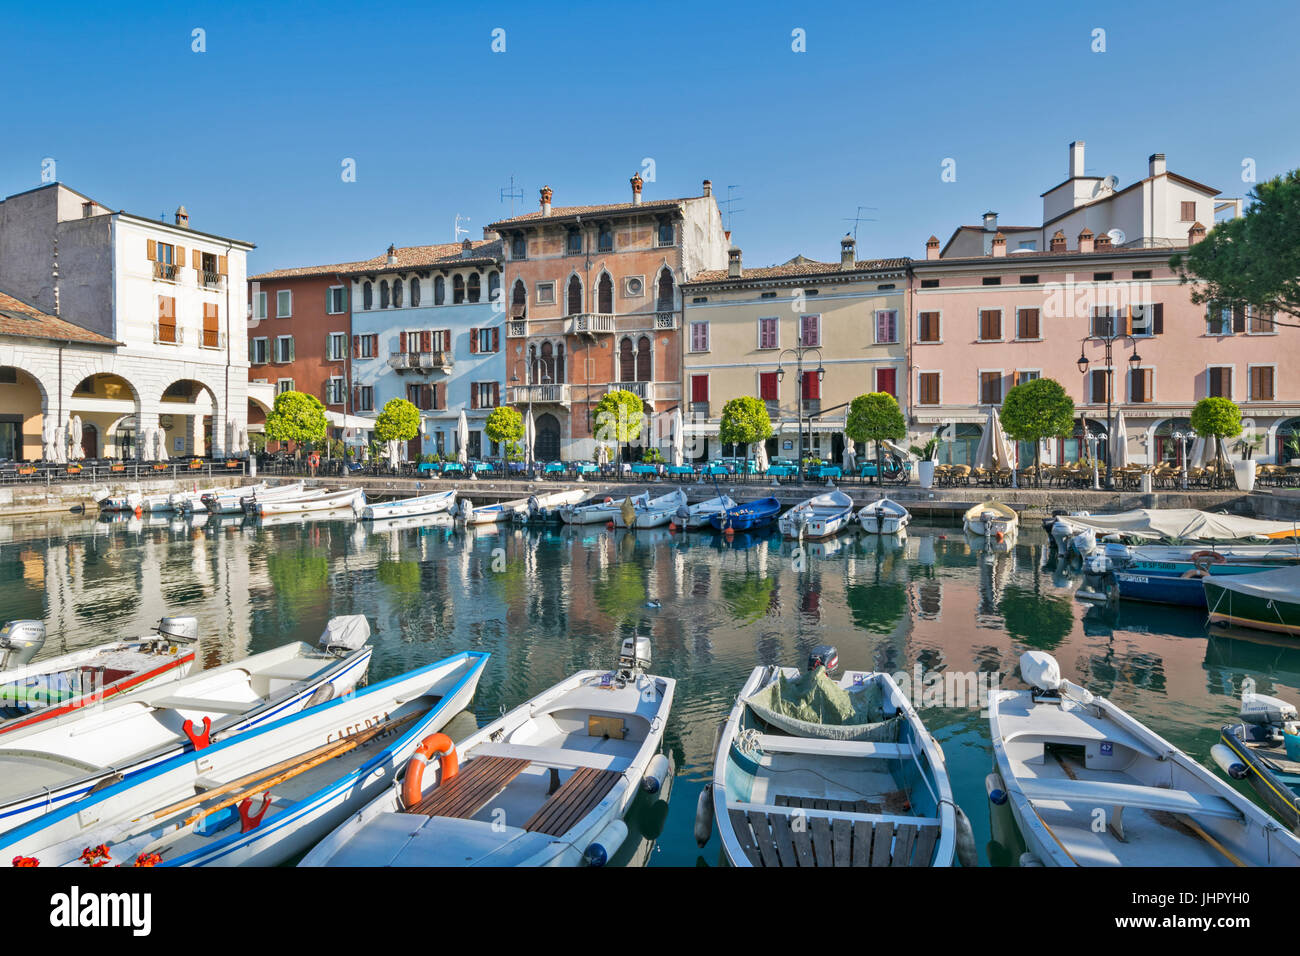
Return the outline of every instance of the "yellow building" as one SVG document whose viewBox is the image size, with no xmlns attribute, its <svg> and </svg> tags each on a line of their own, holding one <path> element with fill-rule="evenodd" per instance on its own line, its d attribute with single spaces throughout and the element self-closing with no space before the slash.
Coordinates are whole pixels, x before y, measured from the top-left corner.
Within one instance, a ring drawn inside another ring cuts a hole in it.
<svg viewBox="0 0 1300 956">
<path fill-rule="evenodd" d="M 728 270 L 702 272 L 682 285 L 686 437 L 688 454 L 699 459 L 733 451 L 721 448 L 718 438 L 720 412 L 729 399 L 745 395 L 765 400 L 776 433 L 766 446 L 770 457 L 795 457 L 802 409 L 804 451 L 824 458 L 840 458 L 846 405 L 860 394 L 886 390 L 906 405 L 906 305 L 909 259 L 857 261 L 853 238 L 842 239 L 840 263 L 817 262 L 799 256 L 780 266 L 743 269 L 740 249 L 730 249 Z"/>
</svg>

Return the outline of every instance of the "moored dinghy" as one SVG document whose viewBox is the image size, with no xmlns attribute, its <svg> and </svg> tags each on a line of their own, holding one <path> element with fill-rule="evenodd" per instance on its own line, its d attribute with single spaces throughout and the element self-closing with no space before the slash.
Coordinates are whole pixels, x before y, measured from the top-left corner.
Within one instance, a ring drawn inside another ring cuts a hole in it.
<svg viewBox="0 0 1300 956">
<path fill-rule="evenodd" d="M 620 514 L 623 500 L 607 496 L 603 501 L 580 505 L 565 506 L 560 509 L 560 516 L 563 523 L 580 525 L 591 524 L 604 524 L 614 520 Z M 634 507 L 638 505 L 643 507 L 649 503 L 649 493 L 646 492 L 632 499 Z"/>
<path fill-rule="evenodd" d="M 1295 706 L 1278 698 L 1255 693 L 1255 681 L 1248 677 L 1243 680 L 1240 712 L 1241 722 L 1221 728 L 1220 743 L 1211 748 L 1211 757 L 1223 772 L 1233 779 L 1247 781 L 1271 810 L 1295 833 L 1300 833 L 1300 717 Z"/>
<path fill-rule="evenodd" d="M 286 499 L 268 500 L 260 499 L 255 502 L 256 513 L 262 517 L 307 513 L 318 511 L 327 511 L 350 510 L 355 514 L 364 509 L 366 502 L 364 491 L 360 487 L 317 495 L 304 494 L 300 496 Z"/>
<path fill-rule="evenodd" d="M 203 508 L 211 514 L 238 514 L 246 512 L 245 503 L 255 500 L 296 497 L 303 493 L 304 484 L 301 480 L 283 485 L 255 487 L 251 490 L 243 489 L 228 489 L 202 495 L 201 501 Z"/>
<path fill-rule="evenodd" d="M 307 849 L 352 812 L 391 787 L 397 771 L 420 746 L 470 703 L 488 655 L 483 651 L 462 653 L 232 736 L 203 749 L 201 759 L 185 753 L 1 835 L 6 862 L 26 858 L 44 866 L 81 865 L 92 846 L 91 858 L 127 865 L 281 865 Z"/>
<path fill-rule="evenodd" d="M 433 742 L 424 754 L 439 757 L 437 773 L 422 760 L 409 765 L 399 793 L 391 787 L 326 838 L 301 861 L 303 866 L 549 866 L 604 865 L 629 833 L 623 818 L 639 788 L 657 787 L 669 763 L 659 751 L 675 688 L 674 680 L 644 673 L 650 657 L 648 637 L 625 638 L 616 671 L 582 671 L 539 695 L 453 747 L 446 740 Z"/>
<path fill-rule="evenodd" d="M 170 497 L 172 510 L 183 513 L 191 513 L 207 511 L 203 500 L 209 496 L 216 496 L 227 494 L 235 497 L 253 494 L 263 490 L 268 486 L 263 482 L 255 484 L 226 489 L 216 488 L 173 493 Z"/>
<path fill-rule="evenodd" d="M 986 501 L 972 507 L 964 514 L 964 531 L 978 536 L 995 537 L 1004 537 L 1015 533 L 1018 526 L 1018 516 L 1015 510 L 1006 504 L 995 501 Z"/>
<path fill-rule="evenodd" d="M 367 504 L 362 511 L 360 516 L 362 520 L 377 520 L 435 514 L 450 510 L 454 505 L 457 493 L 455 489 L 426 495 Z"/>
<path fill-rule="evenodd" d="M 528 509 L 524 512 L 515 512 L 512 519 L 522 522 L 546 522 L 558 519 L 562 508 L 576 505 L 590 497 L 588 492 L 582 489 L 566 490 L 531 496 L 528 500 Z"/>
<path fill-rule="evenodd" d="M 667 525 L 675 518 L 679 510 L 686 506 L 687 500 L 685 492 L 679 489 L 662 496 L 645 501 L 643 505 L 632 500 L 632 505 L 630 513 L 626 501 L 613 518 L 616 527 L 623 528 L 648 529 Z"/>
<path fill-rule="evenodd" d="M 836 534 L 849 524 L 852 518 L 852 501 L 847 494 L 836 490 L 813 497 L 793 507 L 779 518 L 779 527 L 786 538 L 822 538 Z"/>
<path fill-rule="evenodd" d="M 834 647 L 814 649 L 806 671 L 762 665 L 753 671 L 721 731 L 709 796 L 724 850 L 731 863 L 738 866 L 949 866 L 961 845 L 964 865 L 974 865 L 974 846 L 967 821 L 956 812 L 942 751 L 892 678 L 884 673 L 848 671 L 837 681 L 829 675 L 839 662 Z"/>
<path fill-rule="evenodd" d="M 903 532 L 910 521 L 910 514 L 905 507 L 889 498 L 881 498 L 863 507 L 856 516 L 862 528 L 869 533 L 891 535 Z"/>
<path fill-rule="evenodd" d="M 709 526 L 710 520 L 714 514 L 720 514 L 729 509 L 736 507 L 736 502 L 726 494 L 679 509 L 676 517 L 677 523 L 688 530 L 696 530 Z"/>
<path fill-rule="evenodd" d="M 1251 574 L 1206 576 L 1202 581 L 1211 624 L 1238 626 L 1300 637 L 1300 566 L 1290 566 Z"/>
<path fill-rule="evenodd" d="M 40 723 L 18 728 L 0 737 L 0 829 L 7 829 L 57 808 L 115 780 L 134 777 L 156 764 L 350 691 L 364 675 L 370 661 L 369 628 L 363 616 L 331 618 L 317 645 L 295 642 L 171 682 L 116 697 L 99 706 L 77 709 Z"/>
<path fill-rule="evenodd" d="M 470 499 L 462 496 L 455 511 L 455 518 L 457 522 L 468 526 L 500 523 L 512 521 L 515 514 L 528 512 L 528 498 L 522 498 L 490 505 L 474 506 Z"/>
<path fill-rule="evenodd" d="M 1041 650 L 1022 654 L 1019 668 L 1031 691 L 999 691 L 989 703 L 996 776 L 989 799 L 1008 803 L 1028 849 L 1027 863 L 1056 866 L 1183 866 L 1300 865 L 1300 842 L 1255 804 L 1112 703 L 1062 678 L 1056 660 Z M 1098 829 L 1099 809 L 1105 825 Z"/>
<path fill-rule="evenodd" d="M 769 496 L 761 499 L 736 506 L 710 516 L 710 524 L 715 530 L 730 531 L 742 531 L 767 527 L 775 522 L 782 506 L 777 498 Z"/>
</svg>

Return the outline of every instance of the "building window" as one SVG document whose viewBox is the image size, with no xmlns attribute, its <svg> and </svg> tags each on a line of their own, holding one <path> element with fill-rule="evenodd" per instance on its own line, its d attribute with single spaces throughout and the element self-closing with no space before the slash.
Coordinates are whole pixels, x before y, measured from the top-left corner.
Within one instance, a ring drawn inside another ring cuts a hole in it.
<svg viewBox="0 0 1300 956">
<path fill-rule="evenodd" d="M 636 380 L 642 382 L 652 381 L 652 345 L 650 339 L 642 335 L 637 341 L 636 368 Z"/>
<path fill-rule="evenodd" d="M 1002 400 L 1002 394 L 1003 372 L 999 371 L 980 371 L 980 404 L 989 405 L 999 405 Z"/>
<path fill-rule="evenodd" d="M 340 332 L 327 334 L 327 338 L 326 355 L 327 361 L 335 362 L 345 360 L 346 356 L 347 338 L 346 333 Z"/>
<path fill-rule="evenodd" d="M 1214 397 L 1232 398 L 1232 376 L 1233 368 L 1229 366 L 1215 366 L 1208 369 L 1208 396 Z"/>
<path fill-rule="evenodd" d="M 609 274 L 606 272 L 601 275 L 598 285 L 598 312 L 604 314 L 612 314 L 614 310 L 613 307 L 613 285 L 612 280 Z"/>
<path fill-rule="evenodd" d="M 1002 315 L 1001 310 L 980 310 L 979 316 L 980 320 L 979 341 L 1001 341 L 1002 337 L 1001 322 Z"/>
<path fill-rule="evenodd" d="M 1131 277 L 1136 280 L 1145 279 L 1152 279 L 1152 270 L 1133 270 Z"/>
<path fill-rule="evenodd" d="M 1101 282 L 1104 281 L 1113 281 L 1113 272 L 1095 272 L 1093 275 L 1093 281 Z"/>
<path fill-rule="evenodd" d="M 1256 306 L 1248 306 L 1247 311 L 1248 322 L 1247 331 L 1252 334 L 1273 334 L 1277 332 L 1273 314 L 1265 311 Z"/>
<path fill-rule="evenodd" d="M 463 304 L 465 301 L 465 283 L 462 275 L 459 273 L 453 276 L 453 304 Z"/>
<path fill-rule="evenodd" d="M 268 363 L 268 339 L 265 337 L 258 337 L 250 340 L 250 364 L 262 365 Z"/>
<path fill-rule="evenodd" d="M 691 400 L 694 403 L 707 403 L 709 400 L 709 377 L 706 373 L 699 375 L 694 375 L 690 376 Z"/>
<path fill-rule="evenodd" d="M 158 344 L 180 344 L 180 334 L 177 328 L 176 317 L 176 301 L 174 297 L 158 296 L 158 319 L 155 339 Z"/>
<path fill-rule="evenodd" d="M 499 338 L 500 332 L 499 328 L 480 328 L 475 331 L 476 351 L 482 353 L 491 353 L 499 350 Z"/>
<path fill-rule="evenodd" d="M 659 223 L 657 231 L 657 246 L 670 246 L 674 244 L 674 227 L 671 222 L 666 220 Z"/>
<path fill-rule="evenodd" d="M 517 260 L 522 260 L 527 258 L 527 246 L 526 239 L 521 235 L 517 235 L 512 238 L 511 247 L 511 258 Z"/>
<path fill-rule="evenodd" d="M 492 408 L 498 404 L 499 382 L 475 382 L 470 384 L 471 394 L 471 408 Z"/>
<path fill-rule="evenodd" d="M 293 336 L 277 336 L 275 350 L 275 362 L 282 364 L 294 361 L 294 341 Z"/>
<path fill-rule="evenodd" d="M 267 318 L 267 306 L 268 294 L 265 292 L 257 292 L 253 297 L 253 302 L 252 317 L 256 320 L 263 320 Z"/>
<path fill-rule="evenodd" d="M 1275 399 L 1274 386 L 1275 366 L 1254 366 L 1249 369 L 1249 381 L 1250 393 L 1249 397 L 1251 401 L 1270 401 Z"/>
<path fill-rule="evenodd" d="M 357 411 L 371 411 L 374 407 L 374 391 L 373 386 L 360 386 L 358 390 Z"/>
<path fill-rule="evenodd" d="M 413 277 L 410 281 L 409 289 L 410 291 L 410 306 L 414 308 L 419 307 L 421 300 L 421 280 L 417 277 Z"/>
<path fill-rule="evenodd" d="M 526 302 L 527 296 L 526 287 L 522 280 L 517 280 L 512 289 L 511 311 L 512 317 L 523 317 L 526 313 Z M 550 296 L 552 303 L 554 299 L 554 288 L 552 284 Z M 538 287 L 539 303 L 541 292 L 541 283 Z"/>
<path fill-rule="evenodd" d="M 583 313 L 583 298 L 581 282 L 577 275 L 572 275 L 569 280 L 567 291 L 567 314 L 574 315 Z M 553 283 L 550 289 L 553 302 L 554 288 Z"/>
<path fill-rule="evenodd" d="M 820 400 L 822 378 L 815 369 L 804 369 L 801 374 L 802 394 L 804 402 Z"/>
<path fill-rule="evenodd" d="M 282 378 L 277 380 L 276 393 L 281 394 L 294 390 L 294 380 L 291 378 Z"/>
<path fill-rule="evenodd" d="M 614 245 L 614 238 L 612 229 L 610 225 L 606 223 L 599 226 L 598 239 L 598 252 L 609 252 L 613 251 Z"/>
<path fill-rule="evenodd" d="M 466 297 L 468 302 L 473 303 L 479 303 L 481 295 L 481 284 L 479 275 L 476 273 L 472 273 L 468 276 Z"/>
<path fill-rule="evenodd" d="M 932 288 L 939 288 L 939 279 L 921 279 L 921 288 L 925 289 Z"/>
<path fill-rule="evenodd" d="M 940 382 L 941 372 L 920 372 L 918 376 L 918 405 L 940 405 Z"/>
<path fill-rule="evenodd" d="M 1238 312 L 1240 312 L 1240 331 L 1244 331 L 1245 323 L 1245 315 L 1244 308 L 1235 309 L 1230 305 L 1212 302 L 1208 304 L 1207 317 L 1207 334 L 1213 336 L 1222 336 L 1231 335 L 1238 323 Z"/>
<path fill-rule="evenodd" d="M 938 343 L 941 339 L 941 330 L 940 313 L 936 311 L 928 311 L 918 313 L 918 341 L 925 343 Z"/>
<path fill-rule="evenodd" d="M 495 303 L 500 299 L 501 283 L 501 278 L 499 273 L 495 270 L 488 273 L 488 291 L 489 301 Z"/>
<path fill-rule="evenodd" d="M 277 318 L 291 317 L 292 313 L 292 290 L 277 290 Z"/>
<path fill-rule="evenodd" d="M 345 380 L 341 377 L 332 377 L 326 380 L 325 389 L 325 404 L 330 405 L 335 405 L 344 404 L 345 400 Z"/>
<path fill-rule="evenodd" d="M 1196 203 L 1193 201 L 1184 201 L 1180 203 L 1180 222 L 1196 222 Z"/>
<path fill-rule="evenodd" d="M 583 250 L 582 235 L 580 231 L 576 228 L 570 228 L 567 233 L 566 250 L 566 255 L 581 255 Z"/>
<path fill-rule="evenodd" d="M 403 303 L 404 293 L 404 281 L 400 278 L 393 281 L 392 296 L 393 308 L 401 308 Z"/>
<path fill-rule="evenodd" d="M 1151 403 L 1154 399 L 1153 389 L 1154 379 L 1154 369 L 1148 368 L 1131 369 L 1129 373 L 1130 401 L 1134 403 Z"/>
<path fill-rule="evenodd" d="M 334 286 L 327 289 L 326 308 L 327 314 L 342 314 L 345 310 L 345 288 L 342 286 Z"/>
<path fill-rule="evenodd" d="M 1019 275 L 1019 282 L 1026 285 L 1038 283 L 1039 276 L 1036 274 Z"/>
<path fill-rule="evenodd" d="M 434 278 L 434 306 L 440 306 L 445 304 L 445 279 L 441 275 Z"/>
<path fill-rule="evenodd" d="M 1106 402 L 1110 371 L 1109 369 L 1094 369 L 1089 373 L 1090 395 L 1090 402 L 1094 404 L 1102 404 Z"/>
<path fill-rule="evenodd" d="M 367 281 L 363 283 L 363 310 L 369 310 L 373 309 L 374 302 L 373 291 L 373 282 Z"/>
<path fill-rule="evenodd" d="M 379 288 L 380 294 L 380 299 L 379 306 L 382 310 L 388 308 L 390 303 L 390 288 L 388 280 L 381 280 Z"/>
<path fill-rule="evenodd" d="M 660 274 L 658 282 L 657 311 L 673 311 L 675 299 L 673 277 L 671 271 L 665 267 Z"/>
<path fill-rule="evenodd" d="M 1032 381 L 1038 380 L 1041 376 L 1041 370 L 1016 370 L 1014 377 L 1014 384 L 1021 384 Z"/>
<path fill-rule="evenodd" d="M 1001 284 L 1001 276 L 994 276 L 992 277 L 982 277 L 982 285 L 987 286 L 996 286 Z"/>
<path fill-rule="evenodd" d="M 875 374 L 876 384 L 875 391 L 879 392 L 883 392 L 897 398 L 897 369 L 893 367 L 878 367 Z"/>
<path fill-rule="evenodd" d="M 875 314 L 875 344 L 896 344 L 898 340 L 898 333 L 897 310 L 877 310 Z"/>
<path fill-rule="evenodd" d="M 806 347 L 816 347 L 821 346 L 820 325 L 820 314 L 800 315 L 800 345 Z"/>
<path fill-rule="evenodd" d="M 1110 307 L 1094 307 L 1092 311 L 1091 326 L 1091 336 L 1109 339 L 1115 332 L 1115 318 Z"/>
<path fill-rule="evenodd" d="M 635 358 L 633 345 L 630 339 L 624 338 L 621 342 L 619 348 L 619 381 L 624 382 L 635 381 Z"/>
<path fill-rule="evenodd" d="M 1036 340 L 1041 337 L 1040 322 L 1040 310 L 1036 308 L 1023 308 L 1017 310 L 1017 338 L 1021 340 Z"/>
<path fill-rule="evenodd" d="M 775 349 L 779 347 L 779 325 L 777 317 L 763 317 L 758 320 L 758 349 Z"/>
<path fill-rule="evenodd" d="M 709 323 L 705 321 L 692 321 L 690 325 L 690 352 L 709 352 Z"/>
<path fill-rule="evenodd" d="M 355 358 L 372 358 L 376 356 L 378 335 L 374 334 L 358 335 L 353 337 Z"/>
<path fill-rule="evenodd" d="M 760 398 L 765 401 L 772 402 L 779 401 L 779 377 L 776 372 L 761 372 L 759 375 L 759 382 Z"/>
<path fill-rule="evenodd" d="M 774 291 L 767 292 L 763 292 L 759 295 L 761 299 L 774 299 L 777 297 L 777 293 Z"/>
</svg>

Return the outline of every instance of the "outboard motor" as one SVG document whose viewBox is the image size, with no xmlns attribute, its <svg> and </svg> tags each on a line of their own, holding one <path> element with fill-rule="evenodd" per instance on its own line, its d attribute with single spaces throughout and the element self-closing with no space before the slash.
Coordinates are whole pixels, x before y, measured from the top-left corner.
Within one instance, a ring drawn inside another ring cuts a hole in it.
<svg viewBox="0 0 1300 956">
<path fill-rule="evenodd" d="M 1248 677 L 1243 680 L 1241 704 L 1239 714 L 1243 722 L 1241 729 L 1245 738 L 1256 742 L 1267 741 L 1276 745 L 1284 742 L 1283 731 L 1294 733 L 1299 716 L 1295 706 L 1279 698 L 1255 693 L 1255 680 Z"/>
<path fill-rule="evenodd" d="M 342 615 L 329 619 L 317 645 L 327 652 L 341 658 L 345 657 L 365 646 L 372 634 L 367 618 L 363 615 Z"/>
<path fill-rule="evenodd" d="M 642 635 L 623 639 L 618 660 L 618 669 L 621 676 L 629 677 L 637 673 L 644 672 L 651 662 L 651 650 L 650 637 Z"/>
<path fill-rule="evenodd" d="M 1088 690 L 1061 677 L 1059 663 L 1049 654 L 1042 651 L 1030 651 L 1022 654 L 1019 661 L 1021 676 L 1035 690 L 1034 699 L 1057 699 L 1066 695 L 1082 704 L 1092 703 L 1093 696 Z"/>
<path fill-rule="evenodd" d="M 0 667 L 7 669 L 24 666 L 29 663 L 42 648 L 46 639 L 46 628 L 42 621 L 25 619 L 6 622 L 0 630 Z"/>
<path fill-rule="evenodd" d="M 197 618 L 190 616 L 179 616 L 175 617 L 163 617 L 154 629 L 160 636 L 175 642 L 192 642 L 198 640 L 198 625 Z"/>
<path fill-rule="evenodd" d="M 832 674 L 838 667 L 839 662 L 837 647 L 830 645 L 819 645 L 810 652 L 807 663 L 807 670 L 810 674 L 819 666 L 824 667 L 828 675 Z"/>
</svg>

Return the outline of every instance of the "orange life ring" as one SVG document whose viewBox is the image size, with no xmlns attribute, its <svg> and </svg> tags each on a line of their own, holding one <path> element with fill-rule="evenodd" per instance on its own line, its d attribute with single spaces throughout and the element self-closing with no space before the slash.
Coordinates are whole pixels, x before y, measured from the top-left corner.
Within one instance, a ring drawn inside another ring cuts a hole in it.
<svg viewBox="0 0 1300 956">
<path fill-rule="evenodd" d="M 1201 550 L 1193 553 L 1190 557 L 1191 561 L 1195 568 L 1203 573 L 1208 573 L 1211 564 L 1223 564 L 1227 560 L 1223 554 L 1214 551 L 1206 550 Z"/>
<path fill-rule="evenodd" d="M 313 451 L 309 456 L 309 465 L 314 468 L 319 467 L 320 463 L 320 456 L 318 452 Z"/>
<path fill-rule="evenodd" d="M 423 771 L 432 756 L 440 757 L 441 782 L 445 782 L 456 776 L 458 771 L 458 759 L 454 743 L 448 735 L 441 733 L 436 733 L 425 737 L 417 747 L 407 765 L 403 782 L 402 795 L 403 802 L 408 809 L 419 803 L 423 795 Z"/>
</svg>

